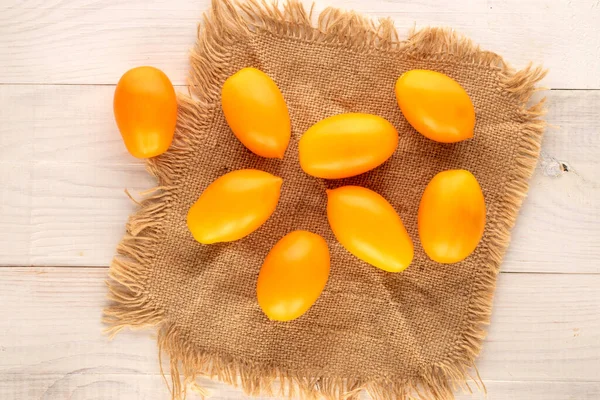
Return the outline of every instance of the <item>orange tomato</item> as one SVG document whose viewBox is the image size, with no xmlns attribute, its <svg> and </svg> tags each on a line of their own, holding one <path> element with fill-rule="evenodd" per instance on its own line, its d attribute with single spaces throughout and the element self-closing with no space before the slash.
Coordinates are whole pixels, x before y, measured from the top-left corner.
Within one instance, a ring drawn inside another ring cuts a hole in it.
<svg viewBox="0 0 600 400">
<path fill-rule="evenodd" d="M 483 235 L 486 218 L 486 211 L 484 197 L 479 184 L 473 174 L 465 170 L 449 170 L 438 173 L 428 184 L 423 194 L 418 211 L 418 225 L 421 242 L 425 252 L 432 260 L 442 263 L 455 263 L 463 260 L 474 251 Z"/>
<path fill-rule="evenodd" d="M 251 169 L 231 171 L 217 179 L 207 187 L 196 202 L 190 209 L 187 216 L 187 225 L 194 238 L 202 244 L 206 244 L 235 241 L 248 235 L 260 227 L 273 214 L 279 199 L 282 179 L 263 171 Z"/>
<path fill-rule="evenodd" d="M 244 68 L 227 79 L 222 88 L 222 107 L 226 121 L 237 138 L 251 151 L 260 156 L 268 158 L 282 158 L 288 145 L 291 135 L 291 124 L 287 106 L 281 92 L 273 80 L 266 73 L 254 68 Z"/>
<path fill-rule="evenodd" d="M 450 143 L 461 141 L 473 137 L 475 122 L 475 114 L 474 107 L 467 93 L 456 81 L 444 74 L 438 72 L 425 70 L 412 70 L 403 74 L 396 82 L 395 89 L 397 100 L 400 108 L 407 121 L 419 132 L 428 138 L 437 142 Z"/>
<path fill-rule="evenodd" d="M 319 178 L 332 179 L 346 178 L 364 173 L 382 164 L 395 152 L 398 142 L 398 134 L 394 126 L 383 118 L 375 115 L 359 113 L 348 113 L 333 116 L 320 121 L 308 129 L 299 142 L 299 159 L 302 169 L 308 174 Z"/>
<path fill-rule="evenodd" d="M 336 238 L 351 254 L 368 263 L 385 271 L 392 272 L 401 272 L 409 266 L 413 258 L 413 244 L 399 216 L 391 204 L 380 195 L 373 191 L 360 186 L 345 186 L 337 189 L 327 191 L 328 196 L 327 213 L 330 226 Z"/>
<path fill-rule="evenodd" d="M 177 112 L 177 104 L 175 91 L 168 77 L 159 69 L 148 66 L 132 68 L 123 75 L 116 86 L 113 105 L 115 119 L 127 149 L 134 157 L 141 158 L 153 157 L 163 153 L 168 149 L 172 141 L 176 124 Z"/>
<path fill-rule="evenodd" d="M 287 321 L 295 319 L 304 314 L 318 299 L 327 282 L 330 270 L 330 258 L 327 243 L 321 236 L 307 231 L 295 231 L 288 234 L 278 241 L 268 254 L 260 270 L 257 283 L 257 296 L 258 304 L 270 320 L 281 321 Z"/>
</svg>

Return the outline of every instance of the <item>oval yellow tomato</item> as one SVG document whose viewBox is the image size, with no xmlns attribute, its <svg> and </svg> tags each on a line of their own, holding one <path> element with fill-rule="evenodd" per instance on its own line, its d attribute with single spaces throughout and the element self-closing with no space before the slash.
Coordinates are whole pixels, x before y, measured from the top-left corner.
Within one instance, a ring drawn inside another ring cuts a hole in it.
<svg viewBox="0 0 600 400">
<path fill-rule="evenodd" d="M 382 164 L 395 152 L 398 142 L 398 134 L 394 126 L 383 118 L 375 115 L 359 113 L 348 113 L 333 116 L 320 121 L 308 129 L 299 142 L 299 159 L 302 169 L 308 174 L 319 178 L 332 179 L 346 178 L 364 173 Z"/>
<path fill-rule="evenodd" d="M 423 194 L 418 211 L 418 226 L 421 242 L 425 252 L 432 260 L 442 263 L 455 263 L 463 260 L 474 251 L 483 235 L 486 218 L 486 211 L 484 197 L 479 184 L 473 174 L 465 170 L 449 170 L 438 173 L 428 184 Z"/>
<path fill-rule="evenodd" d="M 307 231 L 295 231 L 288 234 L 278 241 L 268 254 L 260 270 L 257 283 L 257 296 L 258 304 L 270 320 L 285 321 L 296 319 L 305 313 L 318 299 L 327 282 L 330 269 L 330 258 L 327 243 L 321 236 Z"/>
<path fill-rule="evenodd" d="M 276 208 L 279 198 L 282 179 L 263 171 L 251 169 L 243 169 L 230 172 L 220 177 L 209 185 L 190 209 L 187 216 L 187 225 L 194 238 L 202 244 L 206 244 L 235 241 L 248 235 L 260 227 L 272 214 Z"/>
<path fill-rule="evenodd" d="M 397 100 L 400 108 L 407 121 L 420 133 L 432 140 L 445 143 L 453 143 L 473 137 L 475 122 L 475 114 L 474 107 L 467 93 L 456 81 L 444 74 L 438 72 L 426 70 L 412 70 L 403 74 L 396 82 L 395 89 Z"/>
<path fill-rule="evenodd" d="M 153 157 L 165 152 L 169 147 L 172 141 L 176 124 L 177 112 L 177 104 L 175 91 L 168 77 L 159 69 L 148 66 L 144 66 L 131 69 L 122 76 L 115 89 L 113 106 L 115 119 L 127 149 L 134 157 L 143 158 Z"/>
<path fill-rule="evenodd" d="M 276 84 L 266 73 L 254 68 L 244 68 L 227 79 L 222 88 L 222 107 L 226 121 L 237 138 L 251 151 L 260 156 L 268 158 L 282 158 L 288 145 L 291 135 L 291 124 L 288 110 L 283 96 Z"/>
<path fill-rule="evenodd" d="M 336 238 L 351 254 L 368 263 L 385 271 L 392 272 L 401 272 L 409 266 L 413 258 L 413 244 L 399 216 L 391 204 L 379 194 L 363 187 L 355 186 L 345 186 L 336 189 L 327 191 L 328 196 L 327 213 L 330 226 Z"/>
</svg>

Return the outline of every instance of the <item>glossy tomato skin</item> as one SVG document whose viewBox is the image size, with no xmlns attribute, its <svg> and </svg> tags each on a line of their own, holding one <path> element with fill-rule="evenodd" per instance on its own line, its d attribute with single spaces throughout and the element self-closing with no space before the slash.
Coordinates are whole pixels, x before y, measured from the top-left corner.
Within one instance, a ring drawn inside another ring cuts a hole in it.
<svg viewBox="0 0 600 400">
<path fill-rule="evenodd" d="M 342 246 L 356 257 L 387 272 L 401 272 L 409 266 L 413 258 L 413 244 L 399 216 L 391 204 L 379 194 L 366 188 L 357 186 L 344 186 L 327 192 L 328 196 L 327 213 L 329 224 L 335 236 Z"/>
<path fill-rule="evenodd" d="M 187 216 L 187 225 L 194 238 L 202 244 L 210 244 L 220 242 L 230 242 L 243 238 L 258 229 L 272 214 L 275 210 L 279 199 L 282 179 L 263 171 L 251 169 L 244 169 L 230 172 L 218 178 L 207 187 L 196 202 L 190 209 Z"/>
<path fill-rule="evenodd" d="M 319 235 L 306 231 L 293 231 L 285 236 L 270 250 L 260 270 L 257 282 L 257 296 L 258 304 L 270 320 L 279 321 L 289 321 L 299 317 L 309 310 L 319 297 L 327 282 L 330 270 L 330 256 L 326 241 Z"/>
<path fill-rule="evenodd" d="M 115 119 L 127 149 L 134 157 L 141 158 L 153 157 L 163 153 L 168 149 L 173 139 L 177 116 L 177 103 L 176 94 L 172 84 L 167 76 L 159 69 L 148 66 L 132 68 L 123 75 L 116 86 L 113 104 Z"/>
<path fill-rule="evenodd" d="M 235 135 L 249 150 L 260 156 L 268 158 L 283 158 L 291 136 L 291 124 L 288 109 L 284 97 L 274 81 L 266 73 L 254 68 L 244 68 L 227 79 L 223 85 L 221 101 L 225 119 Z"/>
<path fill-rule="evenodd" d="M 348 113 L 333 116 L 318 122 L 306 131 L 299 142 L 299 159 L 302 169 L 308 174 L 319 178 L 332 179 L 338 179 L 350 177 L 361 174 L 377 167 L 391 157 L 397 148 L 398 140 L 398 132 L 392 124 L 383 118 L 372 114 L 356 113 Z"/>
<path fill-rule="evenodd" d="M 426 137 L 437 142 L 450 143 L 458 142 L 473 137 L 475 122 L 475 110 L 470 98 L 466 91 L 454 80 L 448 76 L 438 72 L 426 70 L 412 70 L 403 74 L 397 81 L 395 87 L 396 97 L 400 108 L 407 121 L 420 133 Z"/>
<path fill-rule="evenodd" d="M 464 260 L 475 250 L 484 232 L 486 217 L 486 210 L 484 197 L 480 186 L 473 174 L 465 170 L 449 170 L 438 173 L 428 184 L 423 194 L 418 211 L 418 226 L 421 243 L 427 255 L 434 261 L 441 263 L 454 263 Z"/>
</svg>

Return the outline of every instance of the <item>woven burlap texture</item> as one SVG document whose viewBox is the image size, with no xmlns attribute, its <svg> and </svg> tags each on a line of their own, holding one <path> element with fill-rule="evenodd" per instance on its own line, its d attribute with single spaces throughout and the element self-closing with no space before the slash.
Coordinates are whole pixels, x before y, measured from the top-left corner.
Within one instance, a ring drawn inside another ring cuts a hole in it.
<svg viewBox="0 0 600 400">
<path fill-rule="evenodd" d="M 198 40 L 192 52 L 188 94 L 181 96 L 175 141 L 167 153 L 149 161 L 149 170 L 160 182 L 130 218 L 110 271 L 109 296 L 112 302 L 104 314 L 112 334 L 125 327 L 157 326 L 160 351 L 170 359 L 172 397 L 181 398 L 201 374 L 240 386 L 249 394 L 269 394 L 275 386 L 281 396 L 351 398 L 365 388 L 375 399 L 450 398 L 459 386 L 467 389 L 489 318 L 497 273 L 531 174 L 535 168 L 544 127 L 542 102 L 530 107 L 526 105 L 544 71 L 537 67 L 514 72 L 494 53 L 484 51 L 449 29 L 429 28 L 411 34 L 407 40 L 400 41 L 390 19 L 374 22 L 355 13 L 326 8 L 317 18 L 295 0 L 279 7 L 250 1 L 238 3 L 215 0 L 199 29 Z M 327 223 L 325 189 L 348 184 L 365 186 L 383 195 L 398 211 L 416 247 L 412 265 L 402 273 L 387 273 L 353 258 L 335 239 Z M 391 159 L 375 170 L 351 179 L 330 182 L 308 176 L 299 168 L 297 142 L 306 129 L 323 118 L 346 112 L 374 113 L 388 119 L 399 131 L 399 146 Z M 444 266 L 428 259 L 419 243 L 416 212 L 425 186 L 439 171 L 458 168 L 470 170 L 478 179 L 486 199 L 487 221 L 484 236 L 476 251 L 463 262 Z M 258 230 L 240 241 L 206 246 L 195 242 L 186 226 L 187 210 L 210 183 L 228 171 L 252 167 L 283 177 L 281 200 L 273 216 Z M 258 306 L 255 292 L 257 276 L 266 254 L 281 237 L 297 228 L 314 232 L 326 238 L 331 254 L 331 276 L 319 300 L 305 315 L 289 323 L 269 322 Z M 252 66 L 266 72 L 278 85 L 287 101 L 292 121 L 292 139 L 283 160 L 264 159 L 249 152 L 232 134 L 220 108 L 220 90 L 225 79 L 241 68 Z M 473 139 L 454 144 L 437 144 L 414 131 L 401 114 L 394 96 L 394 82 L 405 71 L 420 68 L 440 71 L 457 80 L 469 94 L 475 106 L 477 121 Z"/>
</svg>

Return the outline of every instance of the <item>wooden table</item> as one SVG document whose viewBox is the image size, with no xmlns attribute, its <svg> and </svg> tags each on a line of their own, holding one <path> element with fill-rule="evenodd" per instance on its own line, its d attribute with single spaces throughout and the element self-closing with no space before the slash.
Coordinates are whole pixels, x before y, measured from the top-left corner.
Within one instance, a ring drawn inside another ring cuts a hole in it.
<svg viewBox="0 0 600 400">
<path fill-rule="evenodd" d="M 134 205 L 123 193 L 125 187 L 135 194 L 154 184 L 141 163 L 127 155 L 112 118 L 113 87 L 123 72 L 136 65 L 153 65 L 163 69 L 182 90 L 186 78 L 188 50 L 193 44 L 200 15 L 210 4 L 205 0 L 1 0 L 0 15 L 0 399 L 170 399 L 160 376 L 154 339 L 146 332 L 120 334 L 112 343 L 102 334 L 101 311 L 105 303 L 107 268 Z M 498 282 L 491 327 L 478 366 L 489 392 L 488 399 L 600 399 L 600 0 L 328 0 L 333 5 L 352 9 L 378 17 L 391 16 L 402 35 L 415 25 L 449 25 L 466 34 L 486 48 L 498 52 L 519 68 L 531 60 L 545 65 L 551 71 L 543 83 L 547 86 L 549 128 L 544 139 L 542 156 L 520 216 Z M 244 397 L 236 389 L 205 381 L 217 400 Z M 481 394 L 459 398 L 484 398 Z M 317 11 L 327 5 L 318 2 Z"/>
</svg>

